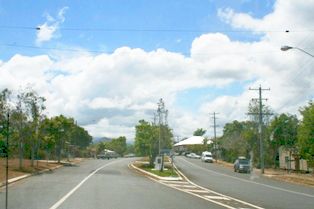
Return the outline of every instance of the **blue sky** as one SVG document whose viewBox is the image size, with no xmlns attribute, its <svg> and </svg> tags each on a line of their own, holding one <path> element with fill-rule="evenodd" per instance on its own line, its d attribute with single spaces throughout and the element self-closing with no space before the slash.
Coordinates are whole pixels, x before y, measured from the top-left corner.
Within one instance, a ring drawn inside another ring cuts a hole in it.
<svg viewBox="0 0 314 209">
<path fill-rule="evenodd" d="M 267 1 L 210 1 L 200 0 L 194 1 L 186 0 L 158 1 L 136 0 L 129 1 L 123 0 L 89 1 L 9 1 L 0 1 L 0 26 L 6 26 L 35 27 L 45 22 L 47 14 L 55 18 L 60 9 L 66 7 L 65 16 L 66 20 L 61 24 L 58 33 L 59 38 L 52 39 L 50 42 L 43 43 L 40 47 L 75 47 L 79 46 L 88 50 L 113 52 L 116 48 L 123 46 L 128 46 L 134 48 L 142 48 L 148 51 L 158 48 L 164 48 L 168 50 L 187 54 L 194 38 L 202 34 L 206 31 L 216 32 L 225 31 L 230 31 L 227 33 L 233 40 L 246 40 L 251 41 L 259 38 L 249 33 L 229 32 L 235 30 L 228 25 L 224 23 L 217 16 L 217 9 L 230 7 L 239 12 L 246 12 L 251 14 L 255 17 L 261 17 L 271 11 L 273 6 L 272 1 L 265 3 Z M 36 30 L 18 28 L 14 29 L 10 29 L 1 27 L 1 44 L 11 44 L 32 46 L 35 42 L 36 36 Z M 45 50 L 37 50 L 9 47 L 1 47 L 1 59 L 7 59 L 18 52 L 29 55 L 41 54 Z M 125 31 L 107 31 L 113 29 L 120 29 Z M 144 31 L 152 29 L 158 31 Z M 190 32 L 179 30 L 191 30 Z M 128 31 L 128 29 L 135 30 L 137 31 Z M 68 30 L 72 28 L 79 30 Z M 173 31 L 164 31 L 162 30 L 175 30 Z M 92 29 L 91 31 L 85 29 Z"/>
<path fill-rule="evenodd" d="M 294 51 L 280 52 L 280 45 L 292 45 L 311 50 L 314 46 L 312 22 L 313 17 L 314 3 L 306 1 L 280 0 L 162 0 L 154 1 L 150 0 L 34 1 L 0 0 L 0 89 L 9 88 L 15 90 L 30 85 L 41 95 L 47 98 L 48 115 L 64 114 L 75 118 L 94 136 L 114 137 L 125 134 L 130 141 L 134 136 L 134 125 L 141 119 L 152 120 L 152 112 L 156 110 L 159 98 L 164 98 L 169 112 L 169 123 L 177 136 L 189 136 L 197 128 L 204 128 L 208 130 L 208 136 L 212 136 L 211 123 L 208 116 L 210 112 L 219 112 L 220 134 L 225 123 L 235 120 L 245 120 L 249 100 L 257 96 L 256 92 L 250 92 L 247 88 L 261 85 L 272 90 L 264 95 L 269 98 L 268 104 L 277 112 L 287 112 L 298 115 L 298 109 L 313 97 L 311 89 L 314 83 L 310 78 L 313 60 Z M 297 72 L 302 65 L 302 74 Z M 291 32 L 285 33 L 288 28 Z M 36 30 L 37 25 L 41 30 Z"/>
</svg>

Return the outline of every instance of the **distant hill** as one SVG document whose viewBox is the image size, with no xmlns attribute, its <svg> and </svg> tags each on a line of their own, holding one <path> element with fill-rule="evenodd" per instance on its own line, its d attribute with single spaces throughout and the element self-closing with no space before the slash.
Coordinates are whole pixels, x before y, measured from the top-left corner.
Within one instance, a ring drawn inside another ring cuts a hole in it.
<svg viewBox="0 0 314 209">
<path fill-rule="evenodd" d="M 97 137 L 93 138 L 93 143 L 106 142 L 110 142 L 112 139 L 113 138 L 105 137 Z"/>
</svg>

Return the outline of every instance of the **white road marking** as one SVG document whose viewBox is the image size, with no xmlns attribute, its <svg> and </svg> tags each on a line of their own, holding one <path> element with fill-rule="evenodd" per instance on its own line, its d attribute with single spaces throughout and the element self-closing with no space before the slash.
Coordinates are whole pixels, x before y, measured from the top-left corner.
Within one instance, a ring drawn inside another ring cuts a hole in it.
<svg viewBox="0 0 314 209">
<path fill-rule="evenodd" d="M 118 161 L 115 161 L 111 162 L 100 167 L 94 171 L 86 177 L 76 186 L 69 192 L 64 196 L 57 202 L 52 206 L 48 209 L 56 209 L 67 199 L 80 187 L 92 176 L 97 172 L 102 169 L 112 164 L 117 162 Z"/>
<path fill-rule="evenodd" d="M 190 184 L 188 182 L 182 181 L 168 181 L 160 180 L 161 182 L 173 184 L 179 184 L 177 185 L 186 184 Z"/>
<path fill-rule="evenodd" d="M 181 188 L 198 188 L 196 186 L 192 185 L 182 185 L 168 184 L 171 186 L 175 186 Z"/>
<path fill-rule="evenodd" d="M 149 178 L 153 181 L 158 182 L 156 183 L 160 183 L 164 185 L 180 191 L 185 192 L 192 195 L 200 198 L 205 200 L 216 204 L 224 207 L 230 209 L 236 209 L 236 208 L 229 206 L 225 204 L 221 203 L 217 201 L 206 198 L 204 196 L 188 191 L 190 190 L 185 190 L 180 188 L 171 186 L 166 183 L 163 182 L 155 179 L 151 177 L 147 177 Z"/>
<path fill-rule="evenodd" d="M 196 190 L 189 189 L 185 189 L 185 191 L 187 191 L 197 193 L 210 193 L 208 191 L 204 190 L 197 189 L 199 190 L 195 189 Z"/>
<path fill-rule="evenodd" d="M 231 200 L 229 198 L 221 196 L 210 196 L 206 195 L 205 197 L 210 199 L 223 200 Z"/>
<path fill-rule="evenodd" d="M 183 176 L 184 179 L 193 185 L 194 185 L 202 189 L 214 194 L 229 198 L 231 200 L 233 200 L 241 203 L 252 207 L 254 208 L 261 209 L 265 209 L 261 207 L 260 207 L 244 201 L 228 196 L 222 194 L 206 188 L 198 185 L 188 179 L 181 171 L 177 169 L 175 165 L 174 165 L 176 169 L 181 176 Z M 220 203 L 218 204 L 224 206 L 228 208 L 234 208 L 227 205 Z M 216 202 L 216 203 L 218 202 L 210 199 L 207 199 L 208 200 L 212 202 Z M 203 199 L 206 199 L 206 198 L 203 197 Z M 189 194 L 193 194 L 195 193 L 191 193 Z M 191 162 L 186 161 L 189 163 Z M 198 196 L 200 196 L 199 194 Z"/>
<path fill-rule="evenodd" d="M 272 186 L 265 184 L 252 181 L 244 179 L 229 175 L 221 173 L 215 171 L 209 170 L 197 165 L 190 162 L 186 160 L 181 158 L 181 160 L 182 160 L 190 164 L 195 167 L 197 167 L 210 173 L 214 173 L 218 175 L 224 176 L 239 180 L 245 182 L 254 184 L 270 188 L 281 191 L 288 192 L 294 194 L 296 194 L 309 197 L 314 198 L 314 195 L 312 195 L 300 192 L 293 191 L 286 189 L 285 189 L 278 187 Z"/>
</svg>

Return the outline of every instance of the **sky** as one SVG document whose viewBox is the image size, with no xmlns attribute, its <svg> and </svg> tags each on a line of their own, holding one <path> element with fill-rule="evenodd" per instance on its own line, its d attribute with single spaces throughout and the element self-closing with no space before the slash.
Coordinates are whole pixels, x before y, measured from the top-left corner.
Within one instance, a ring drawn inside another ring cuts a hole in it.
<svg viewBox="0 0 314 209">
<path fill-rule="evenodd" d="M 35 1 L 0 0 L 0 90 L 8 88 L 15 92 L 29 86 L 46 99 L 47 115 L 53 116 L 62 114 L 74 118 L 95 137 L 111 137 L 126 136 L 129 142 L 134 141 L 135 125 L 142 119 L 152 122 L 159 98 L 163 98 L 168 113 L 168 123 L 177 138 L 190 137 L 197 128 L 207 129 L 206 136 L 212 137 L 214 132 L 211 113 L 217 112 L 217 133 L 221 135 L 224 124 L 237 120 L 249 120 L 247 113 L 250 100 L 258 97 L 258 92 L 248 88 L 270 88 L 270 91 L 263 91 L 264 102 L 277 114 L 286 113 L 299 115 L 299 108 L 306 105 L 314 96 L 313 58 L 296 49 L 281 52 L 280 47 L 286 45 L 301 48 L 313 54 L 314 50 L 313 22 L 314 18 L 314 1 L 276 0 L 191 0 L 145 0 Z"/>
</svg>

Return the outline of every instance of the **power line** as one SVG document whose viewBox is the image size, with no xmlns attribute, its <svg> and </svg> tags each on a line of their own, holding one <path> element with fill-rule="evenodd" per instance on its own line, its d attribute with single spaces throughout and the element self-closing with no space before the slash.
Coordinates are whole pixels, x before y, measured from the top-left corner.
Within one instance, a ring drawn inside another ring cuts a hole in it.
<svg viewBox="0 0 314 209">
<path fill-rule="evenodd" d="M 235 33 L 253 33 L 251 32 L 260 33 L 295 33 L 314 32 L 314 29 L 300 28 L 301 29 L 291 30 L 259 30 L 255 31 L 245 30 L 216 30 L 210 29 L 206 30 L 204 29 L 182 28 L 111 28 L 107 27 L 109 28 L 102 27 L 104 28 L 74 27 L 59 27 L 58 30 L 65 31 L 83 31 L 104 32 L 183 32 L 187 33 L 204 32 L 209 32 L 213 33 L 214 32 Z M 0 25 L 0 30 L 6 29 L 9 30 L 41 30 L 41 26 L 16 26 L 4 25 Z"/>
</svg>

